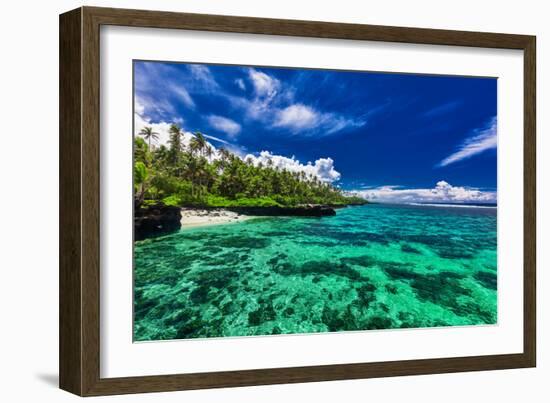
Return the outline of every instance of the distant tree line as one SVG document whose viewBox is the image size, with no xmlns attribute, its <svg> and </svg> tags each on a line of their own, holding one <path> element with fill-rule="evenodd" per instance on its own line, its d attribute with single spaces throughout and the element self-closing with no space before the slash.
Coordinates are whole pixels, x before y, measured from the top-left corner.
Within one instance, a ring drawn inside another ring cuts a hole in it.
<svg viewBox="0 0 550 403">
<path fill-rule="evenodd" d="M 153 147 L 159 136 L 151 127 L 144 127 L 134 141 L 134 183 L 136 204 L 141 205 L 161 201 L 167 205 L 186 206 L 230 207 L 237 206 L 294 206 L 306 204 L 323 204 L 336 205 L 364 203 L 363 199 L 344 195 L 342 191 L 328 183 L 321 181 L 314 175 L 308 175 L 304 172 L 293 172 L 275 167 L 272 160 L 268 159 L 265 165 L 261 162 L 254 164 L 251 158 L 243 160 L 223 147 L 218 149 L 216 158 L 212 158 L 216 153 L 199 131 L 194 134 L 188 145 L 184 145 L 182 129 L 177 125 L 172 123 L 169 132 L 168 147 L 164 145 Z"/>
</svg>

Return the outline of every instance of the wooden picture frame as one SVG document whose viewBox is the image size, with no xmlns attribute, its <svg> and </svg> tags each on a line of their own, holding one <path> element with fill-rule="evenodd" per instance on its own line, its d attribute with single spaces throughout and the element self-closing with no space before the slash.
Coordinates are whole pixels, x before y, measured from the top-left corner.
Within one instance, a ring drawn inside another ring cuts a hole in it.
<svg viewBox="0 0 550 403">
<path fill-rule="evenodd" d="M 536 189 L 535 136 L 536 84 L 535 77 L 535 36 L 348 24 L 134 10 L 82 7 L 60 15 L 60 307 L 60 388 L 81 396 L 103 395 L 320 381 L 534 367 L 536 362 L 536 294 L 535 284 L 536 248 Z M 299 367 L 116 378 L 100 378 L 100 291 L 99 262 L 100 228 L 99 115 L 100 29 L 102 25 L 161 28 L 343 39 L 524 50 L 524 268 L 524 297 L 523 353 L 511 354 Z"/>
</svg>

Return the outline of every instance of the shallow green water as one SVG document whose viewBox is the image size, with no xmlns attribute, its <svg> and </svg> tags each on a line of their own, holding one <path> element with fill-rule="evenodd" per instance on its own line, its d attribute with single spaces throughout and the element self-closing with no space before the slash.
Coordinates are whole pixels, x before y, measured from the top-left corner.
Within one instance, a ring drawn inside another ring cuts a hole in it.
<svg viewBox="0 0 550 403">
<path fill-rule="evenodd" d="M 177 233 L 135 243 L 134 337 L 136 341 L 187 338 L 236 336 L 463 325 L 495 324 L 497 315 L 496 209 L 373 205 L 340 209 L 335 217 L 311 218 L 260 218 L 240 223 L 183 230 Z"/>
</svg>

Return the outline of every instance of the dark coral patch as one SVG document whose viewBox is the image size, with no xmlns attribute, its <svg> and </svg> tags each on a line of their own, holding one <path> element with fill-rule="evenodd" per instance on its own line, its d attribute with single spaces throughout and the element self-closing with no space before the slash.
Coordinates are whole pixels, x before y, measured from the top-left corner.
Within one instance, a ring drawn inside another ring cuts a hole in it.
<svg viewBox="0 0 550 403">
<path fill-rule="evenodd" d="M 148 315 L 151 310 L 158 304 L 158 300 L 147 299 L 139 297 L 135 297 L 134 310 L 134 320 L 136 321 L 141 320 Z"/>
<path fill-rule="evenodd" d="M 405 252 L 406 253 L 421 254 L 422 252 L 408 244 L 402 244 L 401 247 L 401 251 Z"/>
<path fill-rule="evenodd" d="M 418 298 L 422 301 L 431 302 L 438 305 L 443 306 L 460 316 L 466 316 L 472 312 L 465 311 L 464 306 L 457 302 L 458 298 L 462 296 L 471 296 L 472 291 L 462 285 L 460 281 L 465 277 L 462 274 L 449 271 L 444 271 L 439 273 L 421 274 L 410 269 L 408 270 L 398 267 L 388 268 L 384 269 L 392 279 L 397 280 L 407 281 L 414 290 Z"/>
<path fill-rule="evenodd" d="M 392 237 L 390 237 L 386 234 L 373 233 L 367 232 L 359 232 L 343 231 L 331 233 L 337 240 L 346 242 L 350 244 L 363 243 L 378 243 L 386 245 L 392 241 Z"/>
<path fill-rule="evenodd" d="M 460 296 L 471 296 L 471 290 L 462 286 L 459 280 L 454 273 L 447 272 L 443 272 L 439 274 L 420 276 L 411 282 L 411 287 L 413 287 L 417 295 L 420 300 L 428 301 L 446 307 L 459 316 L 466 316 L 467 312 L 465 312 L 463 307 L 457 301 Z"/>
<path fill-rule="evenodd" d="M 339 311 L 331 308 L 325 305 L 323 309 L 322 316 L 322 321 L 327 327 L 329 331 L 336 331 L 345 330 L 345 323 L 343 319 L 339 315 Z"/>
<path fill-rule="evenodd" d="M 287 307 L 283 312 L 284 316 L 286 317 L 290 317 L 295 313 L 295 309 L 292 307 Z"/>
<path fill-rule="evenodd" d="M 267 247 L 272 242 L 267 238 L 252 238 L 237 236 L 230 236 L 228 237 L 221 237 L 216 240 L 216 245 L 221 247 L 232 248 L 238 248 L 261 249 Z"/>
<path fill-rule="evenodd" d="M 386 284 L 385 286 L 385 290 L 389 293 L 392 294 L 397 294 L 397 287 L 394 285 L 390 284 Z"/>
<path fill-rule="evenodd" d="M 474 278 L 479 282 L 486 288 L 494 290 L 498 289 L 497 288 L 497 278 L 496 274 L 492 272 L 481 271 L 474 273 Z"/>
<path fill-rule="evenodd" d="M 473 258 L 474 254 L 469 242 L 465 241 L 458 241 L 454 240 L 449 237 L 434 235 L 418 234 L 416 235 L 411 235 L 404 237 L 406 241 L 428 245 L 436 251 L 440 257 L 450 259 L 468 259 Z"/>
<path fill-rule="evenodd" d="M 326 260 L 321 261 L 310 261 L 300 265 L 294 265 L 287 262 L 275 263 L 270 261 L 272 265 L 273 270 L 280 275 L 289 276 L 293 275 L 302 276 L 314 275 L 315 276 L 338 276 L 347 278 L 355 281 L 361 279 L 361 274 L 349 266 L 343 263 L 333 262 Z"/>
<path fill-rule="evenodd" d="M 237 253 L 229 252 L 230 253 L 217 254 L 219 255 L 205 256 L 203 257 L 202 261 L 205 265 L 214 266 L 234 266 L 239 264 L 244 261 L 248 260 L 249 257 L 245 254 L 239 256 Z"/>
<path fill-rule="evenodd" d="M 182 324 L 178 329 L 176 334 L 176 338 L 181 338 L 181 339 L 185 338 L 198 337 L 198 332 L 205 328 L 204 327 L 205 323 L 198 319 L 195 318 L 191 320 Z"/>
<path fill-rule="evenodd" d="M 248 322 L 250 326 L 257 326 L 265 322 L 274 320 L 276 317 L 276 313 L 271 303 L 267 304 L 262 304 L 257 310 L 253 311 L 248 314 Z"/>
<path fill-rule="evenodd" d="M 366 324 L 365 329 L 371 330 L 380 329 L 385 329 L 394 328 L 393 323 L 391 319 L 387 317 L 377 316 L 373 316 L 375 317 L 370 318 Z"/>
<path fill-rule="evenodd" d="M 240 276 L 238 270 L 222 269 L 212 269 L 198 272 L 193 276 L 191 278 L 196 286 L 190 293 L 189 297 L 192 302 L 202 304 L 214 300 L 217 295 L 217 291 L 224 289 L 230 293 L 236 291 L 238 288 L 230 284 Z"/>
<path fill-rule="evenodd" d="M 366 309 L 373 303 L 376 299 L 375 293 L 376 287 L 370 283 L 366 283 L 361 286 L 356 290 L 357 294 L 357 299 L 354 304 L 361 308 Z"/>
<path fill-rule="evenodd" d="M 409 265 L 401 264 L 388 264 L 383 267 L 385 271 L 392 279 L 397 280 L 414 280 L 423 276 L 416 272 Z"/>
<path fill-rule="evenodd" d="M 379 265 L 380 262 L 376 259 L 371 256 L 367 255 L 361 255 L 363 256 L 359 256 L 345 257 L 340 259 L 341 263 L 347 264 L 356 265 L 364 267 L 372 267 L 378 265 Z"/>
</svg>

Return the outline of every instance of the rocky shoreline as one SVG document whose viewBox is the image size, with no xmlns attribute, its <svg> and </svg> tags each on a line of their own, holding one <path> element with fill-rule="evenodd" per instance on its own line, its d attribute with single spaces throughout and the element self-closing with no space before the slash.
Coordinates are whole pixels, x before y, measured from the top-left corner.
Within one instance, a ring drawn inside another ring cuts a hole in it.
<svg viewBox="0 0 550 403">
<path fill-rule="evenodd" d="M 179 207 L 167 206 L 162 203 L 158 203 L 156 204 L 144 207 L 143 206 L 135 207 L 134 214 L 134 240 L 142 240 L 146 238 L 170 233 L 179 230 L 181 226 L 181 210 Z"/>
<path fill-rule="evenodd" d="M 302 205 L 304 206 L 288 207 L 280 207 L 276 206 L 262 207 L 231 207 L 226 209 L 239 214 L 255 216 L 290 216 L 313 217 L 332 216 L 336 215 L 334 208 L 324 205 Z"/>
<path fill-rule="evenodd" d="M 292 207 L 269 206 L 265 207 L 230 207 L 224 208 L 202 207 L 193 207 L 183 208 L 172 206 L 167 206 L 161 203 L 152 205 L 136 207 L 134 219 L 134 240 L 142 240 L 150 237 L 167 234 L 178 230 L 182 228 L 186 228 L 243 221 L 248 218 L 259 217 L 287 216 L 308 217 L 320 217 L 337 215 L 335 209 L 346 206 L 315 205 L 311 204 Z"/>
</svg>

